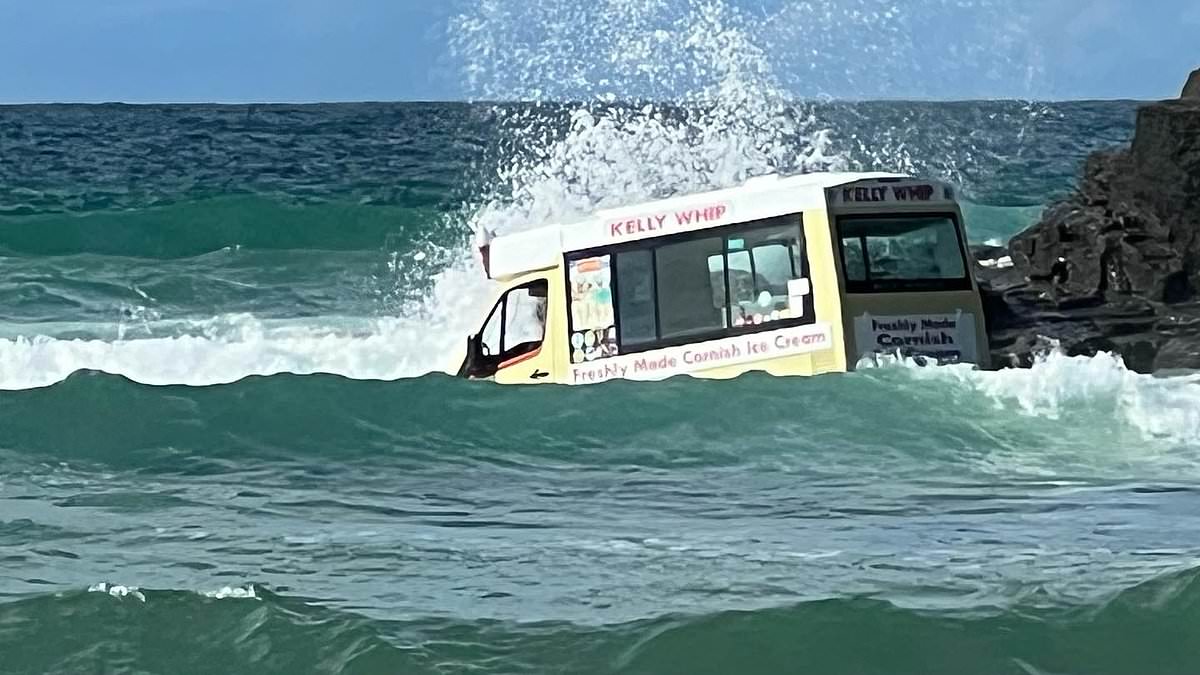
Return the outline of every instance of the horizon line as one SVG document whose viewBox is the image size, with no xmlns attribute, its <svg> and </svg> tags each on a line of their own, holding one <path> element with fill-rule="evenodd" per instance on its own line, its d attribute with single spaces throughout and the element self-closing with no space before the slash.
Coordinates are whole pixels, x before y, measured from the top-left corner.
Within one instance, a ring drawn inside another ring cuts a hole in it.
<svg viewBox="0 0 1200 675">
<path fill-rule="evenodd" d="M 586 103 L 609 105 L 620 103 L 650 103 L 682 105 L 676 101 L 632 97 L 613 101 L 574 99 L 551 100 L 489 99 L 335 99 L 331 100 L 303 99 L 274 101 L 256 100 L 186 100 L 182 101 L 136 100 L 68 100 L 0 101 L 0 107 L 99 106 L 151 107 L 158 106 L 223 106 L 227 107 L 266 106 L 374 105 L 395 105 L 399 104 L 430 105 L 462 104 L 467 105 L 500 105 L 523 104 L 554 105 L 578 105 Z M 1063 98 L 997 97 L 951 98 L 889 97 L 823 97 L 794 98 L 791 103 L 964 103 L 1005 102 L 1055 103 L 1124 102 L 1150 103 L 1174 99 L 1168 98 L 1107 97 Z M 687 105 L 700 105 L 698 101 Z"/>
</svg>

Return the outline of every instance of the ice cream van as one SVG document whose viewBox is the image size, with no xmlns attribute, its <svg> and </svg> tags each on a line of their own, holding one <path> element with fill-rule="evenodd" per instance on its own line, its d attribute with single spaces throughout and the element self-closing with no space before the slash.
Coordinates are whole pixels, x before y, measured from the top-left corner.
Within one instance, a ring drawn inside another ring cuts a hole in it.
<svg viewBox="0 0 1200 675">
<path fill-rule="evenodd" d="M 486 274 L 501 285 L 450 370 L 465 378 L 491 378 L 498 383 L 592 384 L 615 379 L 657 380 L 683 374 L 707 378 L 729 378 L 754 370 L 781 376 L 848 371 L 882 354 L 910 356 L 926 362 L 988 364 L 988 346 L 981 303 L 954 188 L 941 182 L 885 173 L 816 173 L 789 177 L 765 176 L 731 188 L 600 211 L 580 222 L 547 226 L 500 236 L 485 234 L 479 246 Z"/>
</svg>

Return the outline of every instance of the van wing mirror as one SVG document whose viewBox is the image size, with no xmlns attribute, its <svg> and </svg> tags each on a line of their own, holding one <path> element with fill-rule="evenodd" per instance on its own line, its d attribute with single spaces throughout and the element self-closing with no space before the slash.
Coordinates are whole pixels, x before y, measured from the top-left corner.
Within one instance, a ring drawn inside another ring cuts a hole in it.
<svg viewBox="0 0 1200 675">
<path fill-rule="evenodd" d="M 467 347 L 464 361 L 458 373 L 458 377 L 464 377 L 468 378 L 472 377 L 479 371 L 479 367 L 481 356 L 481 336 L 477 334 L 467 336 Z"/>
</svg>

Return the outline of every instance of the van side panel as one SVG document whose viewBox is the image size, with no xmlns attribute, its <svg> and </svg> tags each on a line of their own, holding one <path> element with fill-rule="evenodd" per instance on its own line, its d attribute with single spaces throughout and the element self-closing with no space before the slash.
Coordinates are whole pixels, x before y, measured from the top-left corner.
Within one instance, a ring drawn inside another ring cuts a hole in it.
<svg viewBox="0 0 1200 675">
<path fill-rule="evenodd" d="M 847 369 L 846 350 L 841 347 L 846 334 L 842 319 L 842 307 L 838 289 L 838 265 L 835 257 L 828 213 L 823 209 L 810 209 L 803 213 L 804 242 L 809 266 L 808 275 L 814 298 L 816 323 L 828 325 L 832 337 L 829 347 L 808 353 L 784 357 L 774 357 L 760 361 L 719 367 L 695 369 L 690 374 L 700 378 L 729 379 L 751 371 L 760 371 L 778 376 L 811 375 L 832 372 L 841 372 Z"/>
<path fill-rule="evenodd" d="M 567 302 L 568 290 L 567 270 L 564 257 L 560 256 L 558 266 L 549 273 L 550 285 L 550 300 L 548 308 L 548 324 L 546 334 L 544 349 L 552 349 L 552 376 L 548 381 L 560 384 L 568 384 L 570 379 L 570 352 L 568 310 Z"/>
<path fill-rule="evenodd" d="M 846 351 L 835 347 L 844 344 L 845 334 L 842 318 L 843 310 L 840 294 L 839 265 L 836 255 L 836 246 L 833 240 L 829 212 L 825 209 L 812 209 L 804 213 L 804 232 L 810 265 L 811 285 L 813 289 L 817 320 L 831 325 L 834 349 L 817 352 L 811 356 L 815 373 L 847 371 Z"/>
</svg>

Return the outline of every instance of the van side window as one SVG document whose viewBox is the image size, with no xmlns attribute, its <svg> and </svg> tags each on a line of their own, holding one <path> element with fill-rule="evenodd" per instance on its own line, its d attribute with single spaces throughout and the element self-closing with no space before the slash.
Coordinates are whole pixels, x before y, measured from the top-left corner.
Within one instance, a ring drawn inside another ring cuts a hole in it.
<svg viewBox="0 0 1200 675">
<path fill-rule="evenodd" d="M 726 315 L 724 297 L 724 273 L 714 280 L 709 263 L 710 255 L 722 256 L 723 238 L 713 237 L 665 245 L 657 248 L 655 271 L 659 309 L 659 335 L 662 339 L 683 337 L 720 330 L 726 326 Z M 714 285 L 722 291 L 714 296 Z"/>
<path fill-rule="evenodd" d="M 848 291 L 854 293 L 869 293 L 895 291 L 915 292 L 926 291 L 967 290 L 971 287 L 956 219 L 950 215 L 842 217 L 837 222 L 843 266 Z"/>
<path fill-rule="evenodd" d="M 797 319 L 812 315 L 811 307 L 806 310 L 805 298 L 792 297 L 788 282 L 805 277 L 801 243 L 796 225 L 777 225 L 769 228 L 759 228 L 728 236 L 726 257 L 729 269 L 730 317 L 732 327 L 772 323 L 776 321 Z"/>
<path fill-rule="evenodd" d="M 636 250 L 621 253 L 617 258 L 616 272 L 620 282 L 619 320 L 620 324 L 620 344 L 631 348 L 657 341 L 655 277 L 652 252 L 648 250 Z"/>
</svg>

